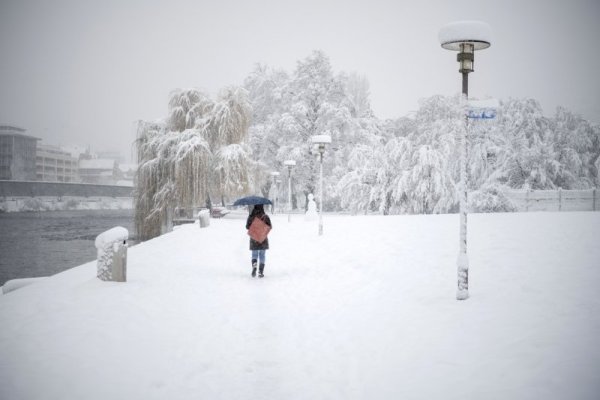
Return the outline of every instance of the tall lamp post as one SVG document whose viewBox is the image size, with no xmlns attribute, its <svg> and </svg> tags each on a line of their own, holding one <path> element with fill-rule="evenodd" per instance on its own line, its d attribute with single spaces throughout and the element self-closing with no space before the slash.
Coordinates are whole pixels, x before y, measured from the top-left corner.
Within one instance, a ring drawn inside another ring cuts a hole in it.
<svg viewBox="0 0 600 400">
<path fill-rule="evenodd" d="M 272 182 L 273 188 L 273 194 L 274 196 L 272 208 L 273 214 L 277 213 L 276 212 L 277 200 L 278 196 L 277 183 L 277 178 L 280 174 L 280 173 L 276 171 L 271 172 L 271 173 L 273 180 L 273 184 Z"/>
<path fill-rule="evenodd" d="M 320 205 L 319 218 L 319 235 L 323 235 L 323 221 L 322 217 L 323 211 L 323 198 L 324 200 L 323 191 L 323 155 L 325 151 L 327 145 L 331 143 L 331 135 L 316 135 L 311 138 L 312 143 L 316 146 L 320 156 L 320 182 L 319 201 Z"/>
<path fill-rule="evenodd" d="M 287 160 L 283 162 L 286 167 L 287 165 L 288 171 L 288 222 L 291 222 L 292 200 L 291 202 L 291 180 L 292 170 L 295 165 L 296 165 L 296 161 L 294 160 Z"/>
<path fill-rule="evenodd" d="M 439 31 L 439 38 L 442 48 L 454 51 L 458 51 L 457 60 L 460 66 L 459 71 L 462 75 L 462 91 L 465 102 L 468 98 L 468 74 L 474 71 L 474 51 L 488 48 L 491 44 L 491 28 L 487 23 L 476 21 L 458 21 L 446 25 Z M 460 183 L 459 187 L 460 209 L 460 248 L 457 263 L 458 276 L 457 299 L 464 300 L 468 298 L 468 274 L 469 264 L 467 254 L 467 175 L 466 164 L 468 120 L 465 112 L 465 128 L 462 134 L 460 146 Z"/>
</svg>

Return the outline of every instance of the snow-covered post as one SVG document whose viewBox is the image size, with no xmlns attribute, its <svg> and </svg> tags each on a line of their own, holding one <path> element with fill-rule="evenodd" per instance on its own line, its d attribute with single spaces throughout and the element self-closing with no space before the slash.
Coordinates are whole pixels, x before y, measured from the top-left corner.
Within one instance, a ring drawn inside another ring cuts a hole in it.
<svg viewBox="0 0 600 400">
<path fill-rule="evenodd" d="M 311 137 L 312 143 L 317 146 L 320 157 L 320 197 L 319 202 L 320 206 L 319 217 L 319 235 L 323 235 L 323 219 L 322 219 L 324 195 L 323 190 L 323 155 L 326 149 L 326 145 L 331 143 L 331 135 L 316 135 Z"/>
<path fill-rule="evenodd" d="M 210 224 L 210 210 L 206 209 L 205 209 L 198 211 L 198 216 L 199 224 L 200 228 L 204 228 L 209 226 Z"/>
<path fill-rule="evenodd" d="M 295 165 L 296 165 L 296 161 L 294 160 L 287 160 L 283 162 L 286 167 L 287 165 L 288 171 L 288 222 L 291 222 L 292 200 L 291 202 L 291 180 L 292 170 Z"/>
<path fill-rule="evenodd" d="M 478 21 L 461 21 L 448 24 L 439 31 L 439 38 L 442 48 L 449 50 L 458 51 L 457 60 L 460 64 L 459 71 L 462 75 L 462 91 L 464 100 L 468 99 L 468 74 L 474 71 L 474 51 L 488 48 L 491 43 L 491 29 L 488 24 Z M 457 299 L 464 300 L 468 298 L 468 272 L 469 264 L 467 254 L 467 202 L 466 161 L 468 118 L 466 118 L 465 126 L 460 145 L 461 166 L 460 173 L 460 248 L 457 263 L 457 276 L 458 280 Z"/>
<path fill-rule="evenodd" d="M 465 117 L 465 128 L 462 132 L 460 143 L 460 174 L 459 197 L 460 219 L 459 244 L 459 253 L 457 261 L 457 279 L 458 283 L 457 296 L 458 301 L 468 298 L 468 275 L 469 263 L 467 253 L 467 170 L 466 165 L 467 155 L 469 119 Z M 466 100 L 466 94 L 462 97 Z"/>
<path fill-rule="evenodd" d="M 161 235 L 172 231 L 173 229 L 173 211 L 170 206 L 167 206 L 165 212 L 161 226 Z"/>
<path fill-rule="evenodd" d="M 319 204 L 320 208 L 319 213 L 319 235 L 323 235 L 323 220 L 322 216 L 323 210 L 323 153 L 320 153 L 320 188 L 319 192 L 320 198 Z"/>
<path fill-rule="evenodd" d="M 128 230 L 123 227 L 115 227 L 98 235 L 95 241 L 95 246 L 97 249 L 97 277 L 104 281 L 109 281 L 126 282 L 127 248 Z"/>
<path fill-rule="evenodd" d="M 558 211 L 562 211 L 562 189 L 560 186 L 558 189 Z"/>
</svg>

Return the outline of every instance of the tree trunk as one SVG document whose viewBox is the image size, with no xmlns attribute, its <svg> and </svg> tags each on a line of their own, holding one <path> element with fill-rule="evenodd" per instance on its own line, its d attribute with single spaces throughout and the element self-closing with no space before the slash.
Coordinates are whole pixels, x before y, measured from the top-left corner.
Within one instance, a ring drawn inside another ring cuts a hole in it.
<svg viewBox="0 0 600 400">
<path fill-rule="evenodd" d="M 389 215 L 389 213 L 391 206 L 391 192 L 387 192 L 386 195 L 385 203 L 383 211 L 383 215 Z"/>
</svg>

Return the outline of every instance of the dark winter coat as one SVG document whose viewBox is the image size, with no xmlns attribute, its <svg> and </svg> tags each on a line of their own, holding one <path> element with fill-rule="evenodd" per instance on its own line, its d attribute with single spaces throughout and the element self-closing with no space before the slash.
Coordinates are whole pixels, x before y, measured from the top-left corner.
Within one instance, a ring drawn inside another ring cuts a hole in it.
<svg viewBox="0 0 600 400">
<path fill-rule="evenodd" d="M 264 211 L 262 207 L 255 207 L 252 212 L 248 217 L 246 225 L 246 229 L 250 229 L 249 228 L 254 218 L 261 218 L 266 224 L 272 228 L 272 225 L 269 217 Z M 262 242 L 260 243 L 251 238 L 250 239 L 250 250 L 264 250 L 269 249 L 269 243 L 267 238 Z"/>
</svg>

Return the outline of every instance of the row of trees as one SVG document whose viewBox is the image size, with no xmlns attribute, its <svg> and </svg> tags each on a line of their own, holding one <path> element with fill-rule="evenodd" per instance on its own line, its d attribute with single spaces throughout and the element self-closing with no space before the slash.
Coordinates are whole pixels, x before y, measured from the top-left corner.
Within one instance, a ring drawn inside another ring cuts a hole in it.
<svg viewBox="0 0 600 400">
<path fill-rule="evenodd" d="M 259 65 L 244 81 L 254 110 L 249 136 L 254 157 L 265 162 L 273 170 L 286 171 L 282 164 L 285 159 L 295 159 L 297 163 L 293 194 L 302 198 L 315 190 L 316 176 L 316 159 L 310 147 L 309 136 L 328 132 L 334 140 L 325 158 L 326 209 L 359 212 L 378 211 L 382 213 L 432 213 L 453 211 L 457 206 L 456 186 L 459 180 L 459 157 L 457 139 L 465 127 L 464 112 L 460 97 L 435 96 L 422 100 L 414 115 L 393 120 L 381 120 L 375 117 L 370 105 L 368 81 L 363 77 L 344 73 L 334 74 L 328 59 L 322 52 L 315 52 L 298 63 L 293 74 Z M 599 186 L 600 152 L 600 128 L 563 108 L 559 108 L 553 117 L 544 117 L 540 104 L 533 99 L 509 99 L 501 102 L 496 119 L 469 122 L 468 184 L 473 208 L 493 211 L 508 208 L 502 192 L 506 189 L 583 189 Z"/>
<path fill-rule="evenodd" d="M 253 192 L 268 195 L 272 181 L 268 177 L 269 171 L 278 171 L 287 176 L 283 162 L 288 159 L 296 160 L 292 190 L 294 207 L 304 207 L 308 194 L 316 191 L 318 175 L 317 155 L 310 143 L 311 135 L 330 134 L 333 140 L 324 159 L 326 197 L 324 209 L 390 213 L 441 213 L 457 209 L 457 186 L 459 174 L 457 137 L 465 127 L 464 112 L 460 97 L 435 96 L 422 100 L 414 115 L 393 120 L 379 120 L 371 109 L 368 79 L 354 74 L 334 73 L 326 54 L 316 51 L 298 63 L 293 73 L 258 64 L 245 80 L 242 87 L 225 88 L 214 101 L 199 90 L 179 90 L 172 93 L 169 103 L 169 115 L 158 122 L 140 122 L 138 136 L 138 181 L 136 199 L 136 223 L 143 239 L 156 236 L 170 208 L 177 206 L 196 206 L 217 198 L 225 203 L 236 196 Z M 473 207 L 493 211 L 507 208 L 502 192 L 507 188 L 556 189 L 583 189 L 600 186 L 600 129 L 562 107 L 551 117 L 544 116 L 538 102 L 530 99 L 509 99 L 501 102 L 496 119 L 489 121 L 472 121 L 469 125 L 468 184 Z M 287 183 L 280 188 L 281 197 L 287 198 Z"/>
</svg>

